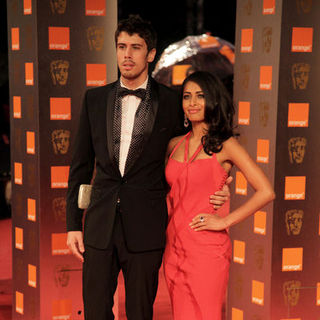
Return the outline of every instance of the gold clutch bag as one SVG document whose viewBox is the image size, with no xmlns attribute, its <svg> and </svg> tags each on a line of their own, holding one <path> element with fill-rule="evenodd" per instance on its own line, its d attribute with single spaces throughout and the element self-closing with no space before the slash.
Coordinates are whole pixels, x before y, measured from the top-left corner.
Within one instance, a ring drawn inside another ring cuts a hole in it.
<svg viewBox="0 0 320 320">
<path fill-rule="evenodd" d="M 78 198 L 78 207 L 81 209 L 86 209 L 89 207 L 91 196 L 92 189 L 92 185 L 88 184 L 81 184 L 79 189 Z"/>
</svg>

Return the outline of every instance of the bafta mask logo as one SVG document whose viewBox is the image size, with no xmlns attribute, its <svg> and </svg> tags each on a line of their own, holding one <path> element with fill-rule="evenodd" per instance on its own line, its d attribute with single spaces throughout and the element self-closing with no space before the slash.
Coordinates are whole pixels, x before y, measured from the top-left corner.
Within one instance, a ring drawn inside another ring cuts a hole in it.
<svg viewBox="0 0 320 320">
<path fill-rule="evenodd" d="M 237 298 L 241 298 L 242 297 L 243 289 L 243 279 L 241 275 L 239 274 L 238 274 L 235 279 L 234 286 L 234 288 Z"/>
<path fill-rule="evenodd" d="M 53 14 L 57 13 L 58 14 L 64 14 L 66 9 L 67 1 L 68 0 L 50 0 L 51 9 Z"/>
<path fill-rule="evenodd" d="M 68 152 L 70 143 L 70 132 L 69 130 L 57 129 L 52 132 L 51 137 L 53 148 L 55 154 L 65 154 Z"/>
<path fill-rule="evenodd" d="M 288 235 L 299 235 L 301 231 L 303 223 L 303 217 L 304 213 L 303 210 L 293 209 L 291 210 L 286 211 L 285 219 L 287 232 Z"/>
<path fill-rule="evenodd" d="M 245 64 L 240 66 L 240 82 L 242 86 L 244 89 L 248 89 L 250 78 L 250 66 Z"/>
<path fill-rule="evenodd" d="M 92 50 L 101 51 L 103 47 L 104 41 L 104 31 L 103 27 L 95 26 L 90 26 L 87 30 L 87 37 L 89 45 L 90 50 Z"/>
<path fill-rule="evenodd" d="M 269 108 L 270 110 L 269 103 L 267 102 L 260 102 L 259 107 L 259 121 L 261 126 L 263 127 L 267 127 L 269 118 Z"/>
<path fill-rule="evenodd" d="M 301 283 L 300 281 L 292 280 L 290 281 L 288 281 L 284 282 L 283 287 L 283 294 L 284 300 L 286 305 L 292 306 L 296 306 L 298 304 L 299 300 Z"/>
<path fill-rule="evenodd" d="M 250 16 L 252 13 L 252 9 L 253 5 L 252 4 L 252 0 L 248 0 L 244 5 L 243 7 L 247 15 Z"/>
<path fill-rule="evenodd" d="M 306 151 L 306 149 L 307 139 L 303 137 L 292 137 L 294 138 L 290 138 L 288 142 L 288 147 L 290 163 L 293 163 L 300 164 L 303 162 Z"/>
<path fill-rule="evenodd" d="M 272 43 L 272 28 L 267 26 L 263 28 L 263 52 L 269 53 L 271 49 Z"/>
<path fill-rule="evenodd" d="M 52 210 L 54 214 L 55 221 L 58 222 L 64 223 L 66 220 L 66 199 L 63 197 L 59 197 L 52 200 Z"/>
<path fill-rule="evenodd" d="M 54 280 L 57 287 L 67 287 L 69 283 L 70 277 L 70 266 L 68 265 L 56 265 L 54 269 Z"/>
<path fill-rule="evenodd" d="M 265 251 L 263 246 L 261 245 L 256 245 L 254 248 L 254 258 L 255 264 L 258 270 L 262 270 L 264 263 L 264 257 Z"/>
<path fill-rule="evenodd" d="M 297 10 L 299 14 L 302 13 L 309 13 L 311 11 L 312 7 L 312 0 L 296 0 L 297 8 Z"/>
<path fill-rule="evenodd" d="M 310 68 L 310 64 L 304 63 L 296 63 L 292 65 L 291 73 L 293 86 L 294 90 L 298 89 L 303 90 L 307 88 L 309 78 Z"/>
<path fill-rule="evenodd" d="M 50 70 L 53 83 L 55 85 L 59 84 L 60 85 L 66 85 L 68 79 L 69 69 L 69 62 L 65 60 L 54 60 L 56 61 L 52 61 L 50 65 Z"/>
</svg>

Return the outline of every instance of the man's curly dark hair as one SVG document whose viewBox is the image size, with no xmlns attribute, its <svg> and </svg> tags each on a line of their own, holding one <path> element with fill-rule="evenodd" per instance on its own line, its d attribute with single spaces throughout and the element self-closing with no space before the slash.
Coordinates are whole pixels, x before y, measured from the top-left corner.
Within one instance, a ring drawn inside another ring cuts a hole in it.
<svg viewBox="0 0 320 320">
<path fill-rule="evenodd" d="M 125 32 L 129 34 L 131 36 L 134 34 L 138 34 L 140 37 L 144 39 L 147 45 L 148 51 L 148 52 L 153 49 L 156 48 L 157 42 L 157 36 L 156 32 L 149 21 L 146 21 L 142 19 L 139 15 L 130 15 L 129 18 L 120 21 L 118 25 L 118 27 L 115 33 L 115 43 L 117 44 L 118 37 L 121 32 Z"/>
</svg>

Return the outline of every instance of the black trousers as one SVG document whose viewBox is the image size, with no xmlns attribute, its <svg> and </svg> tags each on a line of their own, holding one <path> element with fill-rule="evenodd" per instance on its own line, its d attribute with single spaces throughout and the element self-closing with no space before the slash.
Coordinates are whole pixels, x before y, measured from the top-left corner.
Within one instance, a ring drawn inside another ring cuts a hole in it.
<svg viewBox="0 0 320 320">
<path fill-rule="evenodd" d="M 117 210 L 112 239 L 107 249 L 103 250 L 98 249 L 87 246 L 85 247 L 83 271 L 83 289 L 84 311 L 86 320 L 111 320 L 115 318 L 112 311 L 113 303 L 113 298 L 117 285 L 118 273 L 122 270 L 125 284 L 126 314 L 128 320 L 152 320 L 153 312 L 153 304 L 156 296 L 158 284 L 158 274 L 163 254 L 163 250 L 135 253 L 129 252 L 126 245 L 120 216 L 121 212 Z"/>
</svg>

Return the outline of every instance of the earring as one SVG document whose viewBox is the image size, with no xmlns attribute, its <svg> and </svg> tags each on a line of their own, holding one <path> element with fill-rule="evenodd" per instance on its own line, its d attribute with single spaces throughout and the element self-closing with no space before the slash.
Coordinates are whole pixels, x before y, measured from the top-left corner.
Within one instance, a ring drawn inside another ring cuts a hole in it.
<svg viewBox="0 0 320 320">
<path fill-rule="evenodd" d="M 184 126 L 186 129 L 189 125 L 189 121 L 185 113 L 184 116 Z"/>
</svg>

